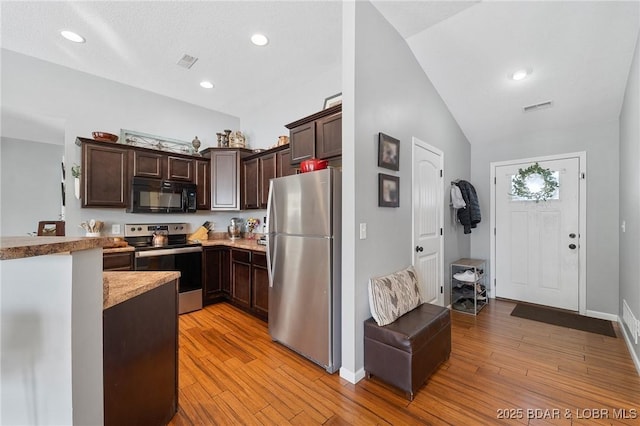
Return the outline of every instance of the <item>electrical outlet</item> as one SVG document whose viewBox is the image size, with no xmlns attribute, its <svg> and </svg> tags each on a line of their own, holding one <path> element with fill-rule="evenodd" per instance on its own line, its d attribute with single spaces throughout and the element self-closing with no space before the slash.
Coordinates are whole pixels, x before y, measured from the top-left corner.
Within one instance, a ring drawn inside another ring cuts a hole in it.
<svg viewBox="0 0 640 426">
<path fill-rule="evenodd" d="M 112 224 L 111 234 L 119 234 L 121 233 L 121 229 L 120 224 Z"/>
</svg>

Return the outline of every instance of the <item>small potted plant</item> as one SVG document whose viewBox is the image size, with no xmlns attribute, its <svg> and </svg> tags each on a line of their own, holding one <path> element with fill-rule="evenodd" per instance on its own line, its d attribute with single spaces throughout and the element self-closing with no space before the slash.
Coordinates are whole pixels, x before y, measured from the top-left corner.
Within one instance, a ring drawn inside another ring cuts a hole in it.
<svg viewBox="0 0 640 426">
<path fill-rule="evenodd" d="M 80 184 L 81 166 L 77 164 L 74 164 L 71 169 L 71 172 L 74 179 L 74 189 L 75 197 L 80 200 Z"/>
</svg>

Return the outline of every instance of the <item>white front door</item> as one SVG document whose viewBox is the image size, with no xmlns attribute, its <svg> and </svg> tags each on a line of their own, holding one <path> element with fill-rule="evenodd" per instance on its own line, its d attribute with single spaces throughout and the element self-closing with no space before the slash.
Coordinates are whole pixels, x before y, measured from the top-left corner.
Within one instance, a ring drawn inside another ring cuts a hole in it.
<svg viewBox="0 0 640 426">
<path fill-rule="evenodd" d="M 413 192 L 412 196 L 413 208 L 413 264 L 421 281 L 423 301 L 441 306 L 444 304 L 443 289 L 443 237 L 442 233 L 443 221 L 443 156 L 442 152 L 413 137 Z"/>
<path fill-rule="evenodd" d="M 557 194 L 546 201 L 522 200 L 512 195 L 512 178 L 521 168 L 525 169 L 535 162 L 517 163 L 495 167 L 495 295 L 499 297 L 576 311 L 579 311 L 579 290 L 580 240 L 580 215 L 580 157 L 538 161 L 541 167 L 556 173 L 559 185 Z"/>
</svg>

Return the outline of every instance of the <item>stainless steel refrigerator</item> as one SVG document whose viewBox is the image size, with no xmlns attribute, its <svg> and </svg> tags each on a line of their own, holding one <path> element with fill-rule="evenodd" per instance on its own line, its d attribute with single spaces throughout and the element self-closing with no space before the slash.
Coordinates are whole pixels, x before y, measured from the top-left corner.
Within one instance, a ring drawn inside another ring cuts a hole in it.
<svg viewBox="0 0 640 426">
<path fill-rule="evenodd" d="M 267 257 L 270 283 L 269 292 L 269 331 L 272 338 L 323 367 L 331 374 L 341 367 L 341 205 L 341 172 L 333 168 L 323 170 L 279 178 L 271 180 L 268 204 L 268 230 Z"/>
</svg>

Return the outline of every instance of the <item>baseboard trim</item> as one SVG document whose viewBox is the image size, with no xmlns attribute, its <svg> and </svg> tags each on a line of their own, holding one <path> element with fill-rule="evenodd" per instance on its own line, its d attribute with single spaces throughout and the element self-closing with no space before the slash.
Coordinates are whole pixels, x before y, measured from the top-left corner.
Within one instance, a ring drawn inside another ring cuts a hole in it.
<svg viewBox="0 0 640 426">
<path fill-rule="evenodd" d="M 587 310 L 586 312 L 585 310 L 585 316 L 616 322 L 619 322 L 619 318 L 617 315 L 596 311 Z"/>
<path fill-rule="evenodd" d="M 341 366 L 340 371 L 340 377 L 348 381 L 353 384 L 355 384 L 361 380 L 365 377 L 365 372 L 363 368 L 359 369 L 355 373 Z"/>
<path fill-rule="evenodd" d="M 640 376 L 640 360 L 637 353 L 635 351 L 634 346 L 634 340 L 632 341 L 628 334 L 625 326 L 621 317 L 618 317 L 617 321 L 619 325 L 620 330 L 621 330 L 628 348 L 631 357 L 638 373 Z"/>
</svg>

